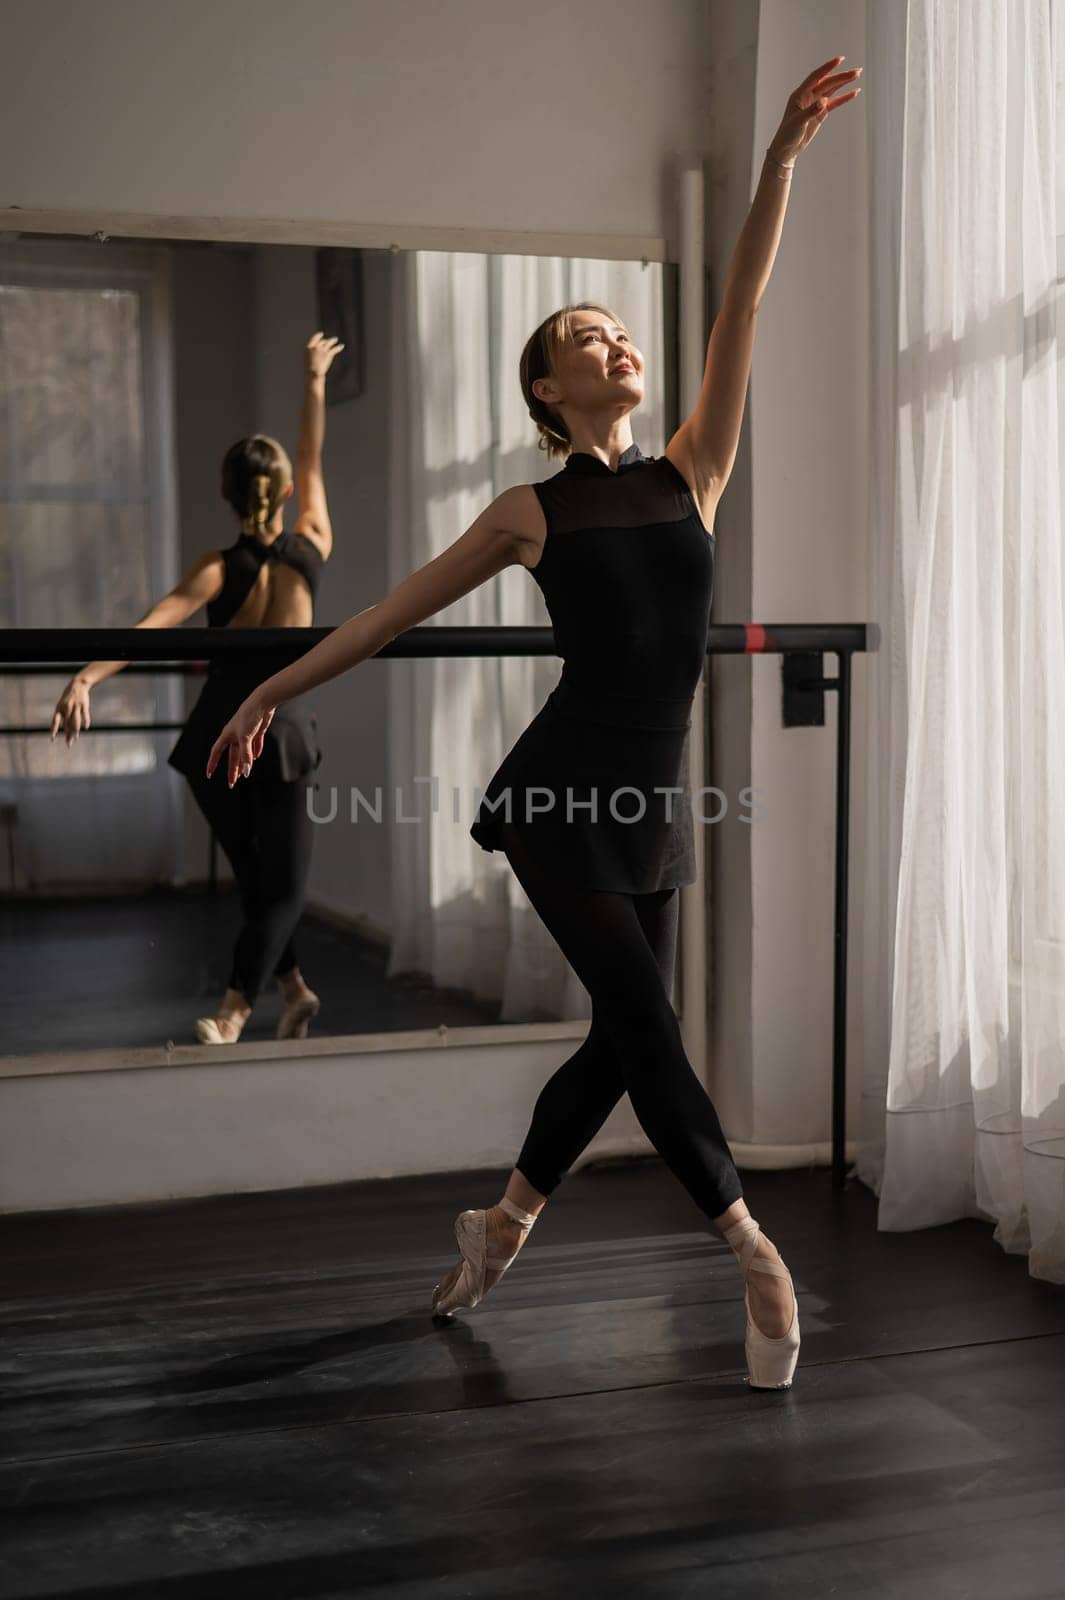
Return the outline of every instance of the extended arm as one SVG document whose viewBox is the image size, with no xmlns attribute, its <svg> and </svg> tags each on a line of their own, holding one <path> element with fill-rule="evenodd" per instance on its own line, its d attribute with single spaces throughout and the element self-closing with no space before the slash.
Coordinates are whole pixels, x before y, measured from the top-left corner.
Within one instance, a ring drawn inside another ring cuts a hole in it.
<svg viewBox="0 0 1065 1600">
<path fill-rule="evenodd" d="M 829 71 L 845 58 L 838 57 L 817 68 L 789 98 L 784 118 L 768 149 L 754 200 L 736 245 L 722 294 L 722 303 L 711 332 L 699 399 L 666 450 L 681 455 L 700 490 L 723 490 L 734 466 L 751 368 L 757 313 L 771 274 L 782 233 L 794 163 L 831 111 L 855 98 L 858 88 L 829 102 L 825 97 L 860 74 L 861 68 L 831 75 Z"/>
<path fill-rule="evenodd" d="M 326 337 L 319 331 L 312 336 L 307 345 L 301 422 L 295 462 L 295 480 L 299 512 L 293 530 L 312 540 L 327 560 L 332 550 L 332 533 L 322 469 L 322 450 L 325 428 L 325 378 L 334 359 L 345 347 L 335 339 Z"/>
<path fill-rule="evenodd" d="M 729 479 L 737 452 L 752 362 L 758 308 L 776 257 L 787 206 L 790 171 L 782 171 L 767 153 L 755 198 L 734 252 L 720 307 L 710 334 L 700 394 L 694 410 L 675 435 L 700 492 L 714 487 L 719 494 Z"/>
<path fill-rule="evenodd" d="M 400 633 L 419 624 L 520 560 L 516 495 L 521 491 L 511 488 L 499 495 L 451 546 L 403 580 L 382 600 L 348 619 L 303 656 L 257 686 L 220 733 L 210 753 L 206 771 L 209 777 L 228 749 L 228 779 L 230 788 L 261 753 L 264 736 L 277 706 L 345 672 L 376 653 Z"/>
<path fill-rule="evenodd" d="M 139 628 L 175 627 L 220 593 L 224 579 L 224 565 L 220 552 L 214 551 L 203 556 L 170 592 L 153 605 L 134 625 Z M 51 735 L 53 741 L 61 729 L 65 733 L 68 746 L 77 738 L 80 730 L 91 726 L 89 695 L 95 685 L 130 665 L 126 660 L 109 661 L 97 660 L 89 663 L 71 679 L 58 700 L 52 720 Z"/>
</svg>

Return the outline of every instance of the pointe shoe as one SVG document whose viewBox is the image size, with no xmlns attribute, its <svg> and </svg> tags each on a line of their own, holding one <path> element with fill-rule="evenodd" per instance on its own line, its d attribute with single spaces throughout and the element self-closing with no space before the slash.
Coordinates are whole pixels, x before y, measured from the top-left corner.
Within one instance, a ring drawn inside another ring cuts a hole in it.
<svg viewBox="0 0 1065 1600">
<path fill-rule="evenodd" d="M 755 1324 L 751 1312 L 749 1287 L 745 1289 L 745 1303 L 747 1318 L 745 1345 L 749 1387 L 757 1389 L 786 1389 L 791 1387 L 800 1345 L 798 1310 L 790 1273 L 783 1263 L 754 1257 L 761 1230 L 754 1218 L 747 1216 L 723 1232 L 724 1237 L 736 1254 L 747 1285 L 751 1269 L 787 1279 L 791 1287 L 794 1307 L 791 1324 L 785 1334 L 776 1338 L 767 1337 Z"/>
<path fill-rule="evenodd" d="M 232 1036 L 223 1032 L 219 1026 L 219 1021 L 229 1022 L 236 1027 L 236 1020 L 228 1018 L 202 1017 L 195 1022 L 195 1031 L 198 1042 L 206 1044 L 232 1044 L 238 1041 L 243 1024 L 237 1025 L 237 1032 Z"/>
<path fill-rule="evenodd" d="M 310 990 L 291 1002 L 284 1004 L 277 1024 L 276 1039 L 301 1039 L 307 1037 L 309 1021 L 317 1014 L 320 1008 L 320 998 Z"/>
<path fill-rule="evenodd" d="M 486 1269 L 498 1270 L 500 1275 L 493 1287 L 497 1285 L 519 1251 L 505 1259 L 487 1255 L 486 1210 L 470 1210 L 460 1213 L 454 1224 L 454 1234 L 462 1257 L 461 1270 L 454 1282 L 445 1291 L 438 1282 L 433 1291 L 432 1311 L 435 1316 L 449 1316 L 456 1308 L 474 1308 L 484 1298 Z M 523 1231 L 520 1250 L 537 1216 L 522 1210 L 505 1196 L 497 1204 L 510 1217 L 521 1224 Z"/>
</svg>

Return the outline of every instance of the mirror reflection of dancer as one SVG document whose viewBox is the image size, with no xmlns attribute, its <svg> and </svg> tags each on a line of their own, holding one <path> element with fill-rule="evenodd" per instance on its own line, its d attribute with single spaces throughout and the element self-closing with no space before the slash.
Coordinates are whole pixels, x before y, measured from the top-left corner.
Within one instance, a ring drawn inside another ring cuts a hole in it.
<svg viewBox="0 0 1065 1600">
<path fill-rule="evenodd" d="M 540 1091 L 523 1147 L 498 1206 L 460 1213 L 454 1228 L 462 1259 L 435 1288 L 431 1307 L 438 1316 L 476 1305 L 511 1265 L 548 1197 L 626 1091 L 646 1136 L 736 1254 L 746 1282 L 746 1355 L 752 1387 L 789 1387 L 799 1348 L 798 1314 L 790 1274 L 742 1200 L 741 1183 L 713 1105 L 686 1056 L 671 1000 L 679 886 L 695 882 L 692 824 L 686 778 L 690 706 L 704 666 L 714 571 L 713 515 L 736 458 L 758 308 L 776 254 L 793 162 L 831 110 L 855 96 L 821 99 L 858 74 L 830 75 L 838 57 L 810 74 L 793 95 L 768 156 L 712 332 L 699 402 L 659 457 L 645 457 L 633 441 L 629 418 L 643 396 L 644 359 L 617 314 L 595 303 L 564 307 L 541 323 L 524 346 L 520 367 L 523 396 L 549 456 L 565 455 L 565 466 L 550 479 L 504 490 L 450 547 L 250 694 L 216 738 L 207 770 L 226 756 L 230 783 L 252 770 L 278 705 L 362 662 L 395 638 L 519 561 L 531 570 L 544 595 L 564 664 L 562 678 L 488 785 L 471 834 L 485 849 L 501 848 L 530 900 L 593 1000 L 588 1037 Z M 526 791 L 542 806 L 545 787 L 555 806 L 534 815 Z"/>
<path fill-rule="evenodd" d="M 196 1021 L 196 1036 L 204 1044 L 235 1043 L 267 978 L 274 973 L 283 999 L 277 1038 L 304 1037 L 320 1001 L 302 977 L 292 940 L 301 912 L 310 863 L 313 825 L 307 813 L 305 779 L 320 761 L 313 716 L 302 704 L 291 701 L 276 718 L 253 780 L 237 793 L 221 779 L 209 782 L 204 769 L 216 729 L 263 675 L 262 661 L 251 668 L 237 657 L 212 661 L 207 679 L 168 761 L 184 775 L 231 865 L 240 893 L 244 921 L 235 943 L 228 986 L 216 1013 Z M 321 464 L 325 419 L 325 377 L 343 345 L 317 332 L 306 345 L 303 404 L 295 472 L 281 444 L 264 434 L 241 439 L 227 451 L 221 467 L 221 492 L 240 520 L 240 537 L 225 549 L 208 552 L 135 626 L 175 627 L 206 605 L 208 626 L 240 628 L 311 627 L 315 592 L 322 566 L 331 553 L 332 535 Z M 90 689 L 128 663 L 92 661 L 70 681 L 56 705 L 51 738 L 64 731 L 68 747 L 90 723 Z M 300 511 L 291 533 L 283 530 L 283 507 L 296 489 Z"/>
</svg>

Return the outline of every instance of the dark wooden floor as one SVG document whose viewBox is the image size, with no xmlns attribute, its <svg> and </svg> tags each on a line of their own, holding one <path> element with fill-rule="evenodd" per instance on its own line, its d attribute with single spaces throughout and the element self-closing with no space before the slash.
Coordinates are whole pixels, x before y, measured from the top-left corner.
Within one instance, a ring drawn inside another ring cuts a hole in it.
<svg viewBox="0 0 1065 1600">
<path fill-rule="evenodd" d="M 234 939 L 241 923 L 237 896 L 226 887 L 213 896 L 205 891 L 156 888 L 142 894 L 52 897 L 23 895 L 0 897 L 0 949 L 10 954 L 0 992 L 0 1055 L 195 1043 L 194 1019 L 213 1010 L 226 988 Z M 477 1003 L 470 994 L 437 989 L 425 974 L 401 974 L 386 978 L 388 951 L 352 930 L 307 912 L 296 934 L 297 953 L 307 980 L 321 997 L 323 1009 L 311 1025 L 311 1035 L 343 1035 L 497 1023 L 500 1006 Z M 243 1040 L 273 1039 L 280 1005 L 275 984 L 270 983 L 243 1032 Z M 63 993 L 64 1005 L 55 1005 L 55 994 Z"/>
<path fill-rule="evenodd" d="M 2 1220 L 4 1414 L 0 1492 L 5 1526 L 0 1585 L 5 1600 L 50 1595 L 259 1600 L 287 1597 L 684 1597 L 1057 1597 L 1065 1593 L 1065 1289 L 1038 1282 L 975 1221 L 901 1235 L 875 1232 L 876 1199 L 856 1181 L 837 1196 L 826 1172 L 743 1174 L 747 1200 L 793 1268 L 804 1341 L 794 1388 L 785 1394 L 750 1393 L 742 1382 L 743 1287 L 731 1254 L 662 1165 L 652 1161 L 572 1175 L 551 1200 L 514 1268 L 479 1308 L 439 1327 L 428 1312 L 432 1286 L 455 1258 L 450 1226 L 458 1209 L 495 1202 L 501 1183 L 486 1173 Z"/>
</svg>

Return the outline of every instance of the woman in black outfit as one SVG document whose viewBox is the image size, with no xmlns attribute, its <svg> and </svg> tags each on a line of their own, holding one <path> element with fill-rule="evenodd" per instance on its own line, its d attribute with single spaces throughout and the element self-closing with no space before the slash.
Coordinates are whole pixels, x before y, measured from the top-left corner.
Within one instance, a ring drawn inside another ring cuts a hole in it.
<svg viewBox="0 0 1065 1600">
<path fill-rule="evenodd" d="M 645 457 L 632 439 L 629 418 L 643 395 L 643 358 L 617 314 L 588 302 L 562 308 L 538 326 L 523 350 L 520 373 L 525 400 L 549 456 L 565 455 L 565 468 L 542 482 L 511 487 L 495 499 L 454 544 L 297 661 L 258 686 L 221 731 L 210 754 L 209 772 L 226 756 L 230 784 L 250 772 L 279 705 L 377 653 L 388 642 L 517 562 L 529 568 L 544 594 L 564 665 L 560 681 L 490 781 L 470 833 L 484 849 L 502 848 L 523 888 L 592 998 L 593 1016 L 587 1039 L 541 1090 L 521 1153 L 498 1206 L 460 1213 L 454 1228 L 462 1259 L 433 1291 L 434 1314 L 477 1305 L 514 1260 L 547 1198 L 625 1091 L 658 1152 L 737 1255 L 746 1283 L 748 1374 L 752 1387 L 789 1388 L 799 1349 L 798 1312 L 789 1272 L 746 1208 L 739 1178 L 713 1106 L 687 1059 L 671 1002 L 679 887 L 695 880 L 687 775 L 689 709 L 705 658 L 715 556 L 714 512 L 736 456 L 758 309 L 779 240 L 792 166 L 830 110 L 854 97 L 821 98 L 858 74 L 831 74 L 838 57 L 813 72 L 793 95 L 768 157 L 712 332 L 699 403 L 659 457 Z"/>
<path fill-rule="evenodd" d="M 212 661 L 206 683 L 168 760 L 184 776 L 231 864 L 240 892 L 244 921 L 235 944 L 227 990 L 215 1014 L 197 1019 L 196 1034 L 201 1043 L 235 1043 L 265 982 L 273 972 L 282 995 L 278 1038 L 304 1037 L 320 1002 L 301 976 L 292 939 L 301 912 L 311 857 L 312 823 L 307 813 L 305 781 L 320 761 L 313 714 L 296 701 L 286 705 L 274 723 L 253 781 L 239 792 L 205 775 L 206 760 L 217 729 L 263 675 L 262 661 L 250 669 L 237 658 Z M 210 551 L 137 623 L 138 627 L 174 627 L 206 605 L 207 626 L 242 628 L 312 626 L 314 597 L 322 566 L 331 553 L 332 535 L 321 465 L 326 374 L 343 345 L 318 332 L 306 346 L 304 396 L 295 474 L 283 446 L 265 434 L 242 438 L 229 449 L 222 463 L 221 492 L 240 520 L 241 534 L 227 549 Z M 67 685 L 56 706 L 51 737 L 63 730 L 68 746 L 90 722 L 90 688 L 123 668 L 126 662 L 89 662 Z M 282 530 L 283 507 L 296 489 L 300 510 L 292 532 Z"/>
</svg>

